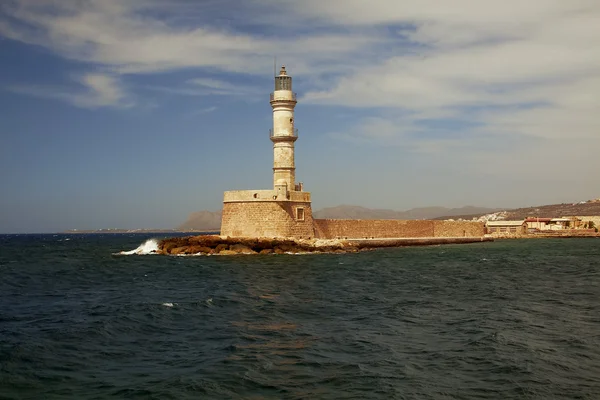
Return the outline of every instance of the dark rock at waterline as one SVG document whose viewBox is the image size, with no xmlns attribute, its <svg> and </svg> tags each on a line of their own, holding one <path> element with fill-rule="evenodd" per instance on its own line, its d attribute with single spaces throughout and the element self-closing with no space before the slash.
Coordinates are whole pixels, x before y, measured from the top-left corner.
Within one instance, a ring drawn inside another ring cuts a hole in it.
<svg viewBox="0 0 600 400">
<path fill-rule="evenodd" d="M 160 242 L 158 253 L 173 255 L 204 255 L 215 254 L 222 255 L 245 254 L 275 254 L 315 252 L 353 252 L 359 249 L 350 242 L 338 240 L 325 240 L 313 239 L 309 240 L 285 238 L 236 238 L 213 235 L 201 235 L 199 236 L 177 237 L 165 239 Z"/>
<path fill-rule="evenodd" d="M 202 235 L 198 236 L 178 237 L 161 240 L 157 254 L 176 255 L 213 255 L 263 254 L 281 254 L 314 252 L 325 253 L 344 253 L 377 248 L 450 244 L 460 244 L 493 241 L 492 237 L 464 237 L 408 238 L 393 238 L 342 240 L 336 239 L 303 239 L 281 238 L 238 238 L 214 235 Z"/>
</svg>

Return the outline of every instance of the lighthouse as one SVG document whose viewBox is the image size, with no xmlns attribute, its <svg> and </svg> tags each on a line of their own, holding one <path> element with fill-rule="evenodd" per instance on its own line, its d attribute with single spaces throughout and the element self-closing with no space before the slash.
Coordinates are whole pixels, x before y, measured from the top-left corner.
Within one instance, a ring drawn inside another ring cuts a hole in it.
<svg viewBox="0 0 600 400">
<path fill-rule="evenodd" d="M 275 85 L 273 93 L 270 96 L 270 103 L 273 110 L 273 127 L 270 131 L 270 138 L 273 143 L 273 151 L 274 155 L 273 166 L 273 175 L 274 189 L 278 197 L 285 198 L 289 198 L 289 191 L 295 191 L 297 188 L 295 182 L 295 167 L 294 144 L 298 137 L 297 130 L 294 126 L 294 110 L 297 103 L 296 96 L 292 89 L 292 77 L 288 75 L 284 66 L 282 66 L 279 75 L 275 77 Z"/>
<path fill-rule="evenodd" d="M 311 204 L 311 194 L 304 191 L 302 183 L 296 183 L 294 146 L 299 134 L 295 127 L 294 112 L 297 103 L 296 96 L 292 89 L 292 77 L 287 74 L 285 66 L 281 66 L 280 74 L 274 77 L 274 91 L 269 95 L 273 114 L 273 124 L 269 134 L 273 147 L 273 188 L 265 190 L 238 190 L 224 192 L 221 228 L 221 235 L 233 237 L 262 237 L 313 238 L 315 234 Z"/>
</svg>

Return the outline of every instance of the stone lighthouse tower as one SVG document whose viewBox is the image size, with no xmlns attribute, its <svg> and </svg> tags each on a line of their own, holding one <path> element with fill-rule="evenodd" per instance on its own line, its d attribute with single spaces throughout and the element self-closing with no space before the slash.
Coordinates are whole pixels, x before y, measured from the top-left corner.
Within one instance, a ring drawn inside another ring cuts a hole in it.
<svg viewBox="0 0 600 400">
<path fill-rule="evenodd" d="M 275 87 L 273 92 L 270 97 L 270 103 L 273 110 L 273 127 L 270 131 L 270 138 L 273 143 L 274 149 L 274 160 L 273 169 L 274 189 L 277 193 L 277 197 L 288 198 L 288 191 L 296 191 L 295 177 L 294 142 L 298 139 L 297 131 L 294 127 L 294 109 L 297 103 L 295 94 L 292 90 L 292 77 L 288 76 L 284 66 L 282 66 L 279 75 L 275 77 Z"/>
<path fill-rule="evenodd" d="M 294 145 L 299 135 L 295 127 L 294 110 L 297 103 L 296 95 L 292 90 L 292 77 L 287 75 L 286 68 L 282 66 L 279 75 L 274 77 L 275 81 L 274 91 L 270 96 L 270 102 L 273 112 L 273 126 L 269 133 L 273 146 L 273 190 L 248 190 L 228 191 L 224 193 L 221 235 L 236 237 L 281 237 L 310 238 L 314 237 L 314 228 L 312 214 L 310 193 L 303 191 L 303 185 L 295 182 L 295 162 Z"/>
</svg>

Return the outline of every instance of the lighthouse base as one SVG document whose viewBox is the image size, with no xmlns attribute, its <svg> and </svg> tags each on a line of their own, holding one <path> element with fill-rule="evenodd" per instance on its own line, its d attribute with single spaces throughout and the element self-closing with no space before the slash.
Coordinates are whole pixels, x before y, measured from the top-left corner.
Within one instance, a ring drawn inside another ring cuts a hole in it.
<svg viewBox="0 0 600 400">
<path fill-rule="evenodd" d="M 242 237 L 263 237 L 314 238 L 314 228 L 311 205 L 310 193 L 306 192 L 293 191 L 287 192 L 284 197 L 280 192 L 272 190 L 229 191 L 224 193 L 224 197 L 221 230 L 221 236 Z"/>
</svg>

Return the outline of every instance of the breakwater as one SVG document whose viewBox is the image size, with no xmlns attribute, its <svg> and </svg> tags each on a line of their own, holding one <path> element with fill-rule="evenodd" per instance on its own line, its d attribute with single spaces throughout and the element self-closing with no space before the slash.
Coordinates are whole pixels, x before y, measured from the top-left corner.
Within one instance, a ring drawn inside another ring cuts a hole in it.
<svg viewBox="0 0 600 400">
<path fill-rule="evenodd" d="M 420 246 L 440 245 L 447 244 L 463 244 L 485 242 L 493 241 L 493 237 L 432 237 L 430 238 L 387 238 L 365 239 L 357 239 L 349 240 L 349 242 L 360 249 L 395 247 Z"/>
<path fill-rule="evenodd" d="M 356 252 L 362 250 L 389 247 L 420 246 L 447 244 L 458 244 L 473 243 L 493 240 L 492 238 L 480 237 L 467 237 L 445 238 L 436 237 L 361 239 L 305 239 L 283 238 L 241 238 L 213 235 L 200 235 L 198 236 L 176 237 L 164 239 L 159 242 L 157 247 L 153 252 L 157 254 L 172 255 L 225 255 L 248 254 L 270 254 L 307 253 L 337 253 Z"/>
</svg>

